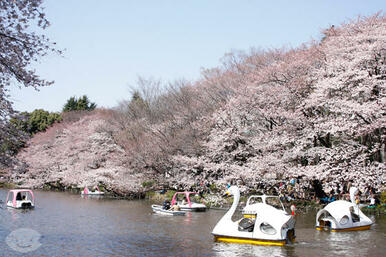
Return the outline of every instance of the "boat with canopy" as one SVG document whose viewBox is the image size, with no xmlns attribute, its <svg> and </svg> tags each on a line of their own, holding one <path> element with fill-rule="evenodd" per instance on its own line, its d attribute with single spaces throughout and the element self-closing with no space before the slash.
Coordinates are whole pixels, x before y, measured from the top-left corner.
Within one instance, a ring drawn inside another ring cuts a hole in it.
<svg viewBox="0 0 386 257">
<path fill-rule="evenodd" d="M 239 203 L 240 197 L 240 192 L 237 186 L 232 186 L 228 188 L 227 194 L 233 195 L 234 199 L 231 207 L 228 211 L 217 224 L 213 230 L 212 233 L 216 241 L 235 243 L 243 243 L 265 245 L 285 245 L 286 243 L 293 242 L 295 238 L 295 221 L 293 216 L 286 213 L 284 209 L 279 209 L 274 206 L 270 205 L 266 202 L 267 197 L 256 196 L 252 196 L 243 211 L 244 217 L 236 221 L 232 221 L 232 217 L 234 214 Z M 259 198 L 263 201 L 259 202 L 251 203 L 253 198 Z"/>
<path fill-rule="evenodd" d="M 176 192 L 173 196 L 171 204 L 172 206 L 176 204 L 179 206 L 182 211 L 193 211 L 197 212 L 202 211 L 206 211 L 207 207 L 203 204 L 202 203 L 198 203 L 192 200 L 192 196 L 199 196 L 199 192 Z M 179 200 L 180 196 L 182 196 L 183 200 Z"/>
<path fill-rule="evenodd" d="M 100 196 L 106 194 L 100 190 L 98 186 L 96 186 L 94 191 L 89 190 L 88 187 L 83 187 L 85 188 L 81 191 L 81 195 L 89 195 L 87 196 L 91 195 Z"/>
<path fill-rule="evenodd" d="M 18 209 L 30 209 L 35 207 L 35 202 L 34 195 L 32 191 L 33 190 L 25 189 L 16 189 L 14 190 L 10 190 L 8 193 L 6 203 L 7 207 Z"/>
<path fill-rule="evenodd" d="M 350 187 L 350 201 L 352 202 L 341 200 L 335 201 L 330 203 L 317 213 L 316 218 L 316 229 L 319 230 L 342 231 L 348 231 L 365 230 L 369 229 L 373 223 L 360 209 L 358 205 L 355 200 L 355 196 L 358 192 L 358 189 L 355 187 Z"/>
</svg>

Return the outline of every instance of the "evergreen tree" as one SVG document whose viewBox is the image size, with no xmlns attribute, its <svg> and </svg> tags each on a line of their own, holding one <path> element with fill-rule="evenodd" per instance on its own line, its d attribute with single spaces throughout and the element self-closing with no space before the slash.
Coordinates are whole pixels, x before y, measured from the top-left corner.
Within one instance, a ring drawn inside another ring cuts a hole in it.
<svg viewBox="0 0 386 257">
<path fill-rule="evenodd" d="M 134 91 L 132 97 L 132 98 L 128 106 L 128 110 L 130 115 L 134 118 L 139 118 L 143 116 L 146 111 L 148 111 L 148 105 L 142 97 L 140 93 L 138 91 Z"/>
<path fill-rule="evenodd" d="M 81 96 L 79 99 L 75 97 L 72 97 L 68 100 L 67 101 L 63 108 L 63 112 L 75 111 L 84 110 L 90 111 L 95 109 L 96 108 L 96 104 L 91 102 L 90 101 L 86 95 Z"/>
</svg>

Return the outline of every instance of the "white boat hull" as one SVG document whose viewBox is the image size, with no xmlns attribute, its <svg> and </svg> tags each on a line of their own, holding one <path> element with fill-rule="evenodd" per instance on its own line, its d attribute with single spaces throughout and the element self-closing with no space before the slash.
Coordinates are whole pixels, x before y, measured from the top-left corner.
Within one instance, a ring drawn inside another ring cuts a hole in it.
<svg viewBox="0 0 386 257">
<path fill-rule="evenodd" d="M 81 195 L 85 195 L 90 196 L 90 195 L 101 196 L 105 194 L 104 192 L 91 192 L 87 193 L 87 194 L 82 192 Z"/>
<path fill-rule="evenodd" d="M 16 201 L 16 206 L 13 206 L 13 205 L 12 201 L 7 202 L 7 207 L 17 209 L 30 209 L 34 208 L 34 204 L 31 201 L 27 200 L 23 200 L 19 201 Z"/>
<path fill-rule="evenodd" d="M 185 215 L 185 212 L 183 211 L 178 211 L 162 209 L 164 208 L 160 205 L 152 205 L 152 208 L 153 212 L 164 215 L 177 216 Z"/>
<path fill-rule="evenodd" d="M 205 207 L 192 208 L 186 207 L 181 207 L 179 208 L 183 211 L 198 212 L 205 212 L 207 208 Z"/>
</svg>

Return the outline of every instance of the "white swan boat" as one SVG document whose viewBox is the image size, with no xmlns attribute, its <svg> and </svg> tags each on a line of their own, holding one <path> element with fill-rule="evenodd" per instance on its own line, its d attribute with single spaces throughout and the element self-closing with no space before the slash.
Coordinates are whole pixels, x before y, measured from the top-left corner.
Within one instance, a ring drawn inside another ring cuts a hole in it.
<svg viewBox="0 0 386 257">
<path fill-rule="evenodd" d="M 159 205 L 152 205 L 152 208 L 153 212 L 160 214 L 166 215 L 170 215 L 177 216 L 185 215 L 185 212 L 183 211 L 177 211 L 169 209 L 164 209 L 163 206 Z"/>
<path fill-rule="evenodd" d="M 235 243 L 244 243 L 266 245 L 283 245 L 291 241 L 295 238 L 295 229 L 294 231 L 295 222 L 294 218 L 282 209 L 278 209 L 264 202 L 247 205 L 244 209 L 244 215 L 251 215 L 254 217 L 246 217 L 234 222 L 231 219 L 238 205 L 240 197 L 240 192 L 237 186 L 231 186 L 227 193 L 234 196 L 234 200 L 232 206 L 217 224 L 213 230 L 212 233 L 216 241 L 219 241 Z"/>
<path fill-rule="evenodd" d="M 171 204 L 172 206 L 176 204 L 179 206 L 182 211 L 196 211 L 194 212 L 202 211 L 206 211 L 207 207 L 204 204 L 193 202 L 190 198 L 191 195 L 198 195 L 198 193 L 196 192 L 176 192 L 173 196 Z M 178 197 L 179 195 L 183 195 L 185 199 L 182 201 L 178 201 Z M 186 202 L 185 200 L 186 198 Z"/>
<path fill-rule="evenodd" d="M 8 193 L 6 203 L 7 207 L 19 209 L 25 209 L 34 208 L 35 206 L 34 193 L 30 190 L 24 189 L 21 189 L 17 190 L 10 190 Z"/>
<path fill-rule="evenodd" d="M 335 201 L 329 204 L 323 209 L 318 212 L 316 216 L 316 229 L 319 230 L 342 231 L 346 231 L 365 230 L 370 229 L 373 222 L 365 215 L 363 214 L 355 200 L 355 196 L 358 191 L 358 189 L 354 187 L 350 187 L 350 202 L 342 200 Z"/>
<path fill-rule="evenodd" d="M 83 187 L 85 188 L 81 191 L 81 195 L 96 195 L 100 196 L 106 194 L 100 190 L 98 186 L 96 186 L 94 191 L 89 190 L 88 187 Z"/>
</svg>

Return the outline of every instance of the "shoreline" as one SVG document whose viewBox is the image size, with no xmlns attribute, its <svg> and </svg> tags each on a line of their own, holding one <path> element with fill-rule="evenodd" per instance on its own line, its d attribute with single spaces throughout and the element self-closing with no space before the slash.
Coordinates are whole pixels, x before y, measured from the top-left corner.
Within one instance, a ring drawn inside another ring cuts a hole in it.
<svg viewBox="0 0 386 257">
<path fill-rule="evenodd" d="M 171 200 L 172 197 L 176 191 L 174 190 L 166 190 L 163 194 L 158 190 L 151 190 L 122 194 L 122 192 L 112 191 L 106 190 L 105 185 L 101 185 L 102 190 L 107 193 L 103 196 L 98 196 L 106 199 L 127 200 L 148 200 L 154 202 L 161 202 L 166 198 Z M 218 193 L 204 193 L 202 202 L 210 209 L 217 210 L 226 210 L 230 208 L 232 200 L 232 198 L 226 198 Z M 310 210 L 319 210 L 325 207 L 328 204 L 321 204 L 314 200 L 304 199 L 295 199 L 290 201 L 284 200 L 282 202 L 286 210 L 289 210 L 291 205 L 295 205 L 298 212 L 307 212 Z M 82 189 L 77 187 L 68 187 L 52 186 L 52 183 L 48 183 L 40 188 L 32 188 L 32 190 L 40 190 L 50 192 L 67 192 L 75 195 L 80 193 Z M 371 214 L 382 215 L 386 214 L 386 203 L 381 201 L 381 204 L 371 208 L 367 208 L 368 205 L 362 206 L 361 209 L 364 213 Z M 8 181 L 0 181 L 0 189 L 27 188 L 31 187 L 23 187 L 22 185 L 18 185 Z M 253 194 L 248 194 L 241 197 L 239 206 L 242 206 L 246 201 L 248 196 Z M 386 191 L 380 194 L 381 198 L 386 196 Z"/>
</svg>

